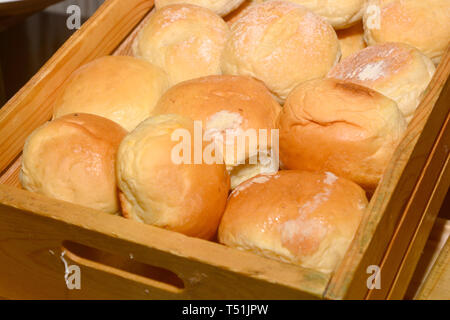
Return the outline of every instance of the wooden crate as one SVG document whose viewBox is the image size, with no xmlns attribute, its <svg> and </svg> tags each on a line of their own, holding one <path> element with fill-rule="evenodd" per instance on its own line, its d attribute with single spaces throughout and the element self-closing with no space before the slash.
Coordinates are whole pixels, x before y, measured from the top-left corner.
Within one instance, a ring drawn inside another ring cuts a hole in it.
<svg viewBox="0 0 450 320">
<path fill-rule="evenodd" d="M 0 110 L 0 298 L 110 299 L 311 299 L 380 298 L 393 297 L 393 292 L 406 285 L 418 259 L 413 253 L 424 245 L 440 204 L 449 184 L 449 91 L 450 55 L 448 50 L 440 65 L 423 101 L 404 138 L 395 152 L 379 186 L 374 194 L 360 227 L 342 263 L 332 276 L 226 247 L 216 243 L 190 237 L 76 205 L 52 199 L 20 189 L 18 179 L 21 151 L 26 137 L 37 127 L 51 118 L 52 104 L 59 89 L 69 74 L 82 65 L 98 57 L 110 54 L 129 54 L 131 41 L 153 7 L 153 1 L 137 0 L 107 0 L 94 15 L 60 49 L 34 77 Z M 65 264 L 79 266 L 81 270 L 81 290 L 68 290 L 65 280 Z M 381 290 L 367 289 L 367 268 L 370 264 L 381 267 Z"/>
</svg>

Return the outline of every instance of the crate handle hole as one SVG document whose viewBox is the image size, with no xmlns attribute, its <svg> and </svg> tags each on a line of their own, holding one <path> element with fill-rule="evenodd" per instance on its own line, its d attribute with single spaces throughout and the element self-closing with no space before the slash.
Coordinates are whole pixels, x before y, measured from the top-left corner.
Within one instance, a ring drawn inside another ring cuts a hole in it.
<svg viewBox="0 0 450 320">
<path fill-rule="evenodd" d="M 75 262 L 83 264 L 83 259 L 124 272 L 146 278 L 171 287 L 170 291 L 179 292 L 185 288 L 184 281 L 173 272 L 169 270 L 136 261 L 131 253 L 128 257 L 121 256 L 75 242 L 65 240 L 62 244 L 62 250 L 66 252 L 68 257 Z"/>
</svg>

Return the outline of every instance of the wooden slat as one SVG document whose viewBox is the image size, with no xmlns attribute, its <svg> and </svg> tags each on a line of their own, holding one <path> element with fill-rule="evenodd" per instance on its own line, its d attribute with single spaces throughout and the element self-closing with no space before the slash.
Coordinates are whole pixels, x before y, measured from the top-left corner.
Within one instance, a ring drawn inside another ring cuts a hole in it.
<svg viewBox="0 0 450 320">
<path fill-rule="evenodd" d="M 399 295 L 400 287 L 403 287 L 404 293 L 420 256 L 420 252 L 425 244 L 448 188 L 450 181 L 450 168 L 445 169 L 448 164 L 449 154 L 450 149 L 445 147 L 450 139 L 450 115 L 448 115 L 446 122 L 436 142 L 425 167 L 421 174 L 419 181 L 405 210 L 381 264 L 381 289 L 371 290 L 368 294 L 367 299 L 386 299 L 395 280 L 396 291 L 397 292 L 396 299 L 402 299 Z M 408 251 L 408 248 L 412 242 L 416 242 L 413 249 L 414 257 L 410 256 L 408 263 L 401 266 L 403 260 Z M 428 204 L 436 198 L 438 200 L 432 211 Z M 395 278 L 399 279 L 400 273 L 406 273 L 401 277 L 402 281 L 396 281 Z M 414 234 L 413 230 L 420 230 L 419 234 Z M 443 98 L 447 93 L 443 90 Z M 421 238 L 417 243 L 417 236 Z M 424 225 L 425 219 L 426 227 Z"/>
<path fill-rule="evenodd" d="M 450 300 L 450 240 L 448 239 L 433 267 L 421 290 L 418 294 L 417 299 L 420 300 Z"/>
<path fill-rule="evenodd" d="M 52 104 L 61 86 L 69 74 L 82 65 L 98 57 L 110 54 L 124 39 L 144 16 L 149 12 L 153 5 L 153 1 L 137 0 L 107 0 L 88 21 L 76 32 L 69 39 L 22 89 L 0 109 L 0 144 L 2 148 L 0 155 L 0 172 L 4 171 L 19 154 L 26 138 L 34 129 L 51 118 L 52 110 Z"/>
<path fill-rule="evenodd" d="M 332 279 L 326 293 L 326 297 L 330 299 L 359 298 L 364 297 L 368 294 L 367 281 L 368 276 L 366 272 L 369 265 L 380 265 L 403 213 L 424 168 L 433 146 L 433 142 L 438 137 L 449 110 L 448 98 L 450 66 L 450 49 L 449 47 L 428 88 L 424 98 L 408 128 L 404 137 L 395 152 L 371 201 L 353 242 L 350 247 Z M 445 86 L 444 95 L 440 96 Z"/>
<path fill-rule="evenodd" d="M 30 14 L 41 10 L 48 6 L 63 0 L 21 0 L 19 1 L 14 1 L 0 2 L 0 17 L 11 16 L 20 16 Z"/>
<path fill-rule="evenodd" d="M 420 258 L 420 255 L 425 245 L 426 241 L 444 198 L 450 184 L 450 158 L 448 156 L 446 166 L 434 188 L 433 193 L 430 198 L 429 204 L 425 210 L 426 214 L 423 218 L 412 239 L 407 251 L 404 255 L 401 265 L 397 273 L 387 299 L 403 299 L 414 272 L 416 266 Z"/>
<path fill-rule="evenodd" d="M 12 187 L 21 188 L 21 186 L 19 178 L 19 172 L 20 170 L 22 157 L 20 155 L 4 172 L 0 177 L 0 184 L 7 185 Z"/>
<path fill-rule="evenodd" d="M 437 218 L 428 238 L 425 246 L 421 254 L 420 259 L 415 270 L 412 278 L 408 286 L 408 288 L 404 298 L 410 300 L 419 298 L 417 297 L 439 255 L 447 241 L 450 234 L 450 220 L 441 218 Z"/>
</svg>

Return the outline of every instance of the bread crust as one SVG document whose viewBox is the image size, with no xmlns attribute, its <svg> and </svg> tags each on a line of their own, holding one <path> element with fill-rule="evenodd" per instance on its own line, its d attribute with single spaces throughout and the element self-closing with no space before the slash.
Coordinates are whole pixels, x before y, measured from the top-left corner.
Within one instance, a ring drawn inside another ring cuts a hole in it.
<svg viewBox="0 0 450 320">
<path fill-rule="evenodd" d="M 252 76 L 264 82 L 269 89 L 277 98 L 279 102 L 283 102 L 291 90 L 300 83 L 312 79 L 322 77 L 339 61 L 340 55 L 339 43 L 334 29 L 323 19 L 300 5 L 285 1 L 271 1 L 250 6 L 231 27 L 231 35 L 225 46 L 221 61 L 222 73 L 227 74 Z"/>
<path fill-rule="evenodd" d="M 280 131 L 280 159 L 284 168 L 317 171 L 330 171 L 344 178 L 354 181 L 368 191 L 374 191 L 390 159 L 406 128 L 406 121 L 394 101 L 371 89 L 355 84 L 335 79 L 317 79 L 300 84 L 289 96 L 280 115 L 278 123 Z"/>
<path fill-rule="evenodd" d="M 123 128 L 107 119 L 92 114 L 80 114 L 67 115 L 47 123 L 35 130 L 27 139 L 23 151 L 20 179 L 22 186 L 27 190 L 43 194 L 49 197 L 78 204 L 114 214 L 119 213 L 119 207 L 115 173 L 115 158 L 118 147 L 126 132 Z"/>
<path fill-rule="evenodd" d="M 312 268 L 327 273 L 332 272 L 345 253 L 355 233 L 368 202 L 364 192 L 359 186 L 352 182 L 337 176 L 330 172 L 313 172 L 293 170 L 282 170 L 275 174 L 269 175 L 259 175 L 245 182 L 235 189 L 231 195 L 219 228 L 218 237 L 220 242 L 232 247 L 257 253 L 267 257 L 298 264 L 306 268 Z"/>
</svg>

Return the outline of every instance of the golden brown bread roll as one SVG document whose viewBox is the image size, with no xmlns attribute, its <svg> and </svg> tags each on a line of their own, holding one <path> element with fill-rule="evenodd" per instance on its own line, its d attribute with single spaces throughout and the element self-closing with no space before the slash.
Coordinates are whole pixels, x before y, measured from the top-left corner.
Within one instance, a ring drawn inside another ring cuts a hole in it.
<svg viewBox="0 0 450 320">
<path fill-rule="evenodd" d="M 439 62 L 450 42 L 450 1 L 446 0 L 367 0 L 363 18 L 365 33 L 365 40 L 368 45 L 373 45 L 377 43 L 394 42 L 406 43 L 417 48 L 427 56 L 436 64 Z"/>
<path fill-rule="evenodd" d="M 149 116 L 158 99 L 168 88 L 168 79 L 164 71 L 148 62 L 130 57 L 120 56 L 106 56 L 95 60 L 81 67 L 72 74 L 65 83 L 61 93 L 55 101 L 53 117 L 57 118 L 64 115 L 74 113 L 89 113 L 105 117 L 119 124 L 128 131 L 133 130 L 138 124 Z"/>
<path fill-rule="evenodd" d="M 123 214 L 127 218 L 175 231 L 191 236 L 208 239 L 215 235 L 221 217 L 225 207 L 230 183 L 228 174 L 224 164 L 208 164 L 204 161 L 196 165 L 194 161 L 194 144 L 191 140 L 194 135 L 194 125 L 193 120 L 174 114 L 151 117 L 143 122 L 123 139 L 118 151 L 116 169 L 121 203 Z M 186 154 L 191 153 L 192 162 L 181 162 L 176 158 L 179 142 L 176 138 L 179 132 L 190 134 L 189 144 L 185 150 Z"/>
<path fill-rule="evenodd" d="M 324 173 L 290 170 L 282 170 L 275 174 L 269 175 L 259 175 L 245 182 L 236 188 L 230 196 L 225 212 L 219 227 L 218 238 L 221 243 L 243 250 L 251 251 L 264 256 L 298 264 L 303 267 L 315 269 L 329 274 L 341 260 L 354 236 L 368 202 L 364 191 L 356 184 L 348 180 L 340 178 L 329 172 Z"/>
<path fill-rule="evenodd" d="M 139 33 L 135 40 L 132 48 L 134 56 L 144 59 L 161 68 L 167 72 L 171 86 L 177 83 L 187 80 L 209 75 L 221 75 L 220 59 L 225 43 L 229 36 L 229 28 L 222 18 L 205 8 L 187 4 L 176 4 L 174 5 L 166 6 L 154 12 L 147 23 Z"/>
<path fill-rule="evenodd" d="M 406 128 L 406 121 L 394 101 L 371 89 L 334 79 L 317 79 L 300 84 L 289 96 L 279 118 L 280 138 L 280 161 L 283 168 L 317 171 L 330 171 L 340 176 L 353 181 L 369 191 L 373 191 L 376 187 L 387 164 Z"/>
<path fill-rule="evenodd" d="M 221 67 L 224 74 L 243 75 L 250 75 L 264 82 L 280 101 L 284 101 L 290 91 L 301 82 L 311 79 L 324 76 L 337 62 L 340 56 L 339 43 L 334 29 L 320 17 L 299 5 L 284 1 L 269 1 L 249 7 L 231 27 L 231 36 L 227 42 L 222 57 Z"/>
<path fill-rule="evenodd" d="M 185 3 L 199 6 L 204 7 L 211 10 L 217 14 L 221 16 L 225 16 L 226 15 L 238 7 L 245 0 L 155 0 L 155 5 L 157 9 L 161 8 L 168 5 Z"/>
<path fill-rule="evenodd" d="M 49 197 L 70 202 L 110 213 L 117 213 L 119 209 L 115 172 L 115 159 L 118 146 L 126 132 L 123 128 L 108 119 L 94 115 L 82 113 L 67 115 L 47 123 L 35 130 L 27 139 L 23 150 L 22 165 L 20 172 L 20 180 L 23 187 L 30 191 L 39 193 Z"/>
<path fill-rule="evenodd" d="M 204 136 L 206 141 L 213 139 L 221 148 L 224 159 L 231 176 L 231 183 L 232 189 L 243 181 L 261 172 L 274 172 L 278 170 L 278 157 L 272 153 L 272 130 L 276 128 L 276 120 L 281 108 L 262 82 L 249 77 L 224 75 L 222 76 L 212 76 L 185 81 L 169 89 L 161 98 L 154 110 L 154 114 L 180 114 L 202 122 L 202 126 L 205 132 Z M 246 132 L 253 133 L 247 130 L 253 130 L 256 142 L 253 149 L 250 145 L 250 139 L 246 140 L 245 148 L 238 149 L 238 140 L 233 138 L 232 134 L 241 137 L 245 137 Z M 263 151 L 258 154 L 261 143 L 267 141 L 267 155 L 271 159 L 262 159 Z M 267 136 L 261 135 L 259 129 L 265 129 Z M 276 136 L 276 144 L 279 136 Z"/>
<path fill-rule="evenodd" d="M 289 1 L 304 6 L 318 15 L 323 17 L 336 29 L 342 29 L 347 28 L 352 25 L 361 20 L 363 13 L 364 4 L 365 0 L 287 0 Z"/>
<path fill-rule="evenodd" d="M 435 71 L 435 67 L 432 61 L 415 48 L 405 44 L 399 43 L 385 43 L 372 46 L 358 52 L 343 60 L 339 63 L 329 72 L 328 77 L 344 80 L 365 86 L 375 90 L 396 101 L 400 109 L 408 122 L 411 120 Z"/>
<path fill-rule="evenodd" d="M 342 55 L 341 60 L 347 57 L 352 54 L 357 52 L 365 48 L 366 46 L 364 39 L 364 32 L 362 23 L 359 22 L 353 26 L 346 29 L 338 30 L 337 33 L 341 50 Z"/>
</svg>

